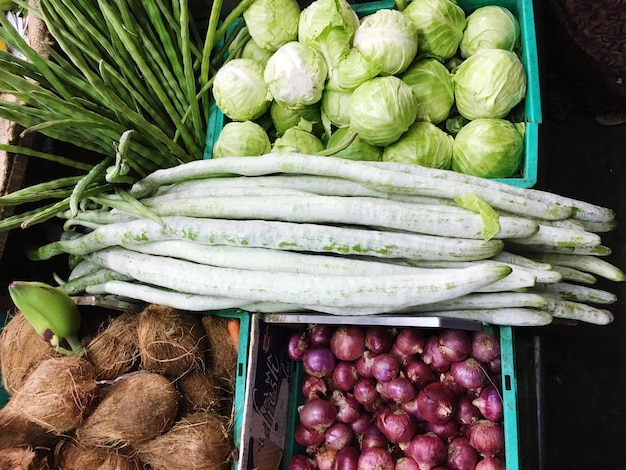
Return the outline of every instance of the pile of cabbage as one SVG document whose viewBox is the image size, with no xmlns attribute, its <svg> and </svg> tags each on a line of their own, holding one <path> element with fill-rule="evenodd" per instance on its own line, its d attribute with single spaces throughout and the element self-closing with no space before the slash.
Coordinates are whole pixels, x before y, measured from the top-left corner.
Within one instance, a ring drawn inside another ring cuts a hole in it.
<svg viewBox="0 0 626 470">
<path fill-rule="evenodd" d="M 452 170 L 487 178 L 507 178 L 517 174 L 523 158 L 524 126 L 520 115 L 526 93 L 527 75 L 520 57 L 520 24 L 510 9 L 490 4 L 467 13 L 453 0 L 422 0 L 409 2 L 400 11 L 396 4 L 359 16 L 346 0 L 315 0 L 302 10 L 296 0 L 256 0 L 243 14 L 244 26 L 233 43 L 239 51 L 218 69 L 213 86 L 215 104 L 228 119 L 214 144 L 212 158 L 236 155 L 254 156 L 276 151 L 289 151 L 361 160 L 392 161 Z"/>
</svg>

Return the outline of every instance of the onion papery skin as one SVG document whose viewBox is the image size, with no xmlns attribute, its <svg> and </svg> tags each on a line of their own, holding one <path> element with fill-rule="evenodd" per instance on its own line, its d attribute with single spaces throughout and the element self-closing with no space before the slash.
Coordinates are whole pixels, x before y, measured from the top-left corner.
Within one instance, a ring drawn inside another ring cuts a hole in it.
<svg viewBox="0 0 626 470">
<path fill-rule="evenodd" d="M 502 425 L 488 420 L 479 420 L 468 427 L 468 436 L 470 444 L 484 457 L 493 457 L 504 449 L 504 431 Z"/>
<path fill-rule="evenodd" d="M 425 343 L 424 350 L 421 356 L 423 361 L 430 366 L 436 372 L 445 372 L 450 369 L 452 363 L 444 357 L 439 348 L 438 335 L 434 335 L 427 338 Z"/>
<path fill-rule="evenodd" d="M 488 363 L 500 356 L 500 347 L 499 340 L 492 334 L 482 331 L 473 332 L 470 350 L 470 355 L 481 363 Z"/>
<path fill-rule="evenodd" d="M 501 459 L 494 457 L 488 457 L 479 461 L 475 469 L 476 470 L 505 470 L 506 468 L 505 462 Z"/>
<path fill-rule="evenodd" d="M 335 329 L 332 325 L 319 324 L 317 325 L 313 325 L 309 330 L 309 340 L 311 347 L 329 347 L 331 337 Z"/>
<path fill-rule="evenodd" d="M 455 412 L 455 407 L 454 398 L 449 390 L 442 384 L 438 382 L 433 382 L 425 387 L 418 393 L 417 400 L 417 405 L 421 416 L 428 422 L 436 424 L 442 424 L 452 418 Z"/>
<path fill-rule="evenodd" d="M 475 470 L 475 468 L 479 459 L 479 454 L 470 443 L 468 439 L 464 437 L 457 437 L 448 443 L 448 450 L 447 465 L 453 470 Z"/>
<path fill-rule="evenodd" d="M 450 370 L 455 382 L 464 387 L 471 390 L 480 388 L 488 381 L 482 364 L 473 358 L 471 357 L 461 361 L 452 363 Z"/>
<path fill-rule="evenodd" d="M 306 400 L 314 397 L 321 397 L 325 396 L 328 391 L 327 383 L 321 378 L 309 375 L 304 379 L 301 388 L 302 393 Z"/>
<path fill-rule="evenodd" d="M 305 352 L 302 359 L 303 370 L 309 375 L 319 378 L 326 378 L 332 373 L 337 362 L 337 358 L 329 348 L 325 347 L 313 347 Z"/>
<path fill-rule="evenodd" d="M 408 443 L 417 431 L 417 422 L 409 413 L 399 408 L 385 408 L 376 413 L 376 425 L 390 442 L 398 444 Z"/>
<path fill-rule="evenodd" d="M 408 456 L 404 456 L 399 458 L 396 463 L 394 470 L 420 470 L 418 463 L 414 460 Z"/>
<path fill-rule="evenodd" d="M 412 383 L 405 376 L 398 376 L 386 382 L 380 382 L 377 384 L 377 388 L 383 400 L 400 404 L 411 400 L 416 397 L 417 393 L 416 389 Z"/>
<path fill-rule="evenodd" d="M 326 429 L 324 436 L 325 447 L 334 449 L 334 450 L 338 451 L 351 444 L 355 436 L 354 433 L 348 424 L 339 422 L 335 422 Z"/>
<path fill-rule="evenodd" d="M 409 356 L 423 353 L 426 341 L 426 337 L 423 331 L 415 328 L 406 328 L 397 333 L 395 344 L 397 350 L 406 355 Z"/>
<path fill-rule="evenodd" d="M 419 389 L 423 388 L 429 383 L 435 381 L 435 376 L 431 368 L 418 356 L 409 356 L 404 365 L 404 375 Z"/>
<path fill-rule="evenodd" d="M 438 336 L 438 346 L 441 353 L 446 359 L 452 362 L 457 362 L 466 359 L 469 355 L 471 349 L 472 341 L 470 336 L 466 331 L 457 329 L 443 329 Z"/>
<path fill-rule="evenodd" d="M 394 342 L 394 333 L 388 328 L 377 326 L 373 326 L 366 329 L 365 336 L 365 345 L 368 350 L 376 354 L 389 352 Z"/>
<path fill-rule="evenodd" d="M 397 357 L 389 353 L 383 353 L 376 356 L 373 361 L 372 368 L 372 374 L 375 379 L 381 382 L 388 381 L 398 376 L 400 369 L 400 362 Z"/>
<path fill-rule="evenodd" d="M 321 431 L 325 431 L 335 420 L 337 413 L 335 406 L 331 401 L 321 398 L 312 398 L 303 404 L 299 409 L 299 415 L 301 424 L 310 429 Z"/>
<path fill-rule="evenodd" d="M 481 390 L 479 396 L 472 401 L 472 403 L 479 411 L 484 418 L 491 421 L 497 422 L 503 419 L 503 403 L 499 391 L 492 385 L 488 385 Z"/>
<path fill-rule="evenodd" d="M 482 417 L 480 411 L 473 403 L 473 395 L 465 394 L 458 397 L 456 403 L 455 420 L 463 425 L 469 425 L 481 419 Z"/>
<path fill-rule="evenodd" d="M 330 340 L 330 348 L 336 357 L 338 359 L 344 361 L 354 361 L 361 357 L 365 351 L 365 332 L 361 327 L 355 326 L 339 326 L 333 333 Z"/>
<path fill-rule="evenodd" d="M 407 455 L 418 463 L 420 470 L 430 470 L 434 467 L 445 462 L 447 458 L 447 449 L 443 440 L 433 433 L 427 433 L 416 435 L 410 442 L 408 446 L 405 450 L 406 455 Z"/>
<path fill-rule="evenodd" d="M 359 375 L 354 362 L 350 361 L 338 361 L 333 370 L 332 375 L 332 379 L 334 388 L 343 391 L 350 391 L 353 389 L 356 382 L 360 376 Z"/>
<path fill-rule="evenodd" d="M 334 470 L 336 465 L 336 456 L 337 452 L 335 449 L 323 446 L 317 450 L 314 455 L 314 458 L 316 465 L 317 470 Z"/>
<path fill-rule="evenodd" d="M 287 350 L 288 356 L 291 360 L 296 362 L 301 361 L 305 351 L 309 349 L 310 345 L 310 341 L 307 332 L 299 332 L 291 334 L 288 341 Z"/>
<path fill-rule="evenodd" d="M 362 411 L 362 407 L 355 398 L 353 394 L 337 390 L 332 393 L 331 400 L 337 409 L 336 421 L 349 424 L 357 420 L 360 416 Z"/>
<path fill-rule="evenodd" d="M 317 446 L 321 445 L 324 441 L 325 437 L 324 431 L 320 430 L 310 429 L 301 424 L 296 427 L 295 432 L 294 438 L 296 442 L 304 447 L 308 447 Z"/>
<path fill-rule="evenodd" d="M 394 466 L 394 461 L 387 449 L 377 447 L 373 447 L 362 450 L 358 460 L 358 470 L 391 470 Z"/>
</svg>

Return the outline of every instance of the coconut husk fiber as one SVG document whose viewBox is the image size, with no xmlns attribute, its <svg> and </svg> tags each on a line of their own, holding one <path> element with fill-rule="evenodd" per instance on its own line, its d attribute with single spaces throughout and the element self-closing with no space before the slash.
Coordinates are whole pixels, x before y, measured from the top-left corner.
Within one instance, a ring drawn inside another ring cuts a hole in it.
<svg viewBox="0 0 626 470">
<path fill-rule="evenodd" d="M 50 449 L 37 447 L 24 446 L 22 447 L 15 447 L 0 449 L 0 470 L 45 470 L 53 468 L 51 465 L 51 453 Z"/>
<path fill-rule="evenodd" d="M 75 441 L 68 439 L 59 443 L 55 449 L 55 465 L 58 470 L 139 470 L 144 468 L 137 455 L 127 455 L 114 449 L 80 445 Z"/>
<path fill-rule="evenodd" d="M 110 447 L 121 448 L 141 444 L 163 433 L 173 424 L 178 412 L 178 393 L 173 383 L 162 375 L 146 371 L 136 371 L 121 377 L 113 383 L 109 390 L 98 405 L 75 432 L 76 440 L 85 446 Z"/>
<path fill-rule="evenodd" d="M 94 367 L 84 359 L 73 356 L 63 356 L 45 360 L 34 370 L 23 385 L 0 411 L 0 448 L 18 445 L 46 445 L 56 435 L 69 432 L 78 426 L 89 412 L 98 396 L 98 386 L 94 378 Z"/>
<path fill-rule="evenodd" d="M 168 432 L 138 447 L 140 459 L 155 470 L 170 470 L 189 469 L 224 470 L 229 468 L 232 462 L 234 445 L 231 439 L 229 431 L 229 421 L 215 413 L 198 411 L 186 415 L 179 419 Z"/>
<path fill-rule="evenodd" d="M 139 357 L 138 334 L 138 318 L 135 313 L 125 312 L 111 318 L 104 324 L 102 330 L 87 344 L 87 359 L 94 365 L 97 380 L 113 380 L 131 371 L 137 362 Z"/>
<path fill-rule="evenodd" d="M 229 393 L 221 387 L 220 382 L 210 371 L 205 372 L 194 372 L 187 374 L 179 379 L 176 383 L 180 396 L 180 412 L 183 414 L 193 411 L 212 411 L 223 412 L 232 407 L 232 397 L 229 397 Z"/>
<path fill-rule="evenodd" d="M 228 331 L 228 324 L 229 318 L 212 315 L 206 315 L 201 317 L 201 321 L 206 335 L 208 345 L 207 358 L 207 366 L 213 375 L 220 378 L 223 387 L 234 391 L 237 375 L 238 354 L 233 344 Z"/>
<path fill-rule="evenodd" d="M 2 386 L 9 395 L 14 395 L 23 385 L 26 380 L 37 366 L 46 359 L 60 356 L 33 328 L 25 317 L 20 313 L 15 313 L 8 321 L 0 333 L 0 374 L 2 378 Z"/>
<path fill-rule="evenodd" d="M 199 316 L 188 312 L 183 312 L 169 307 L 153 304 L 145 308 L 138 316 L 138 343 L 142 369 L 161 374 L 171 378 L 176 379 L 194 370 L 205 370 L 205 354 L 207 347 L 206 337 Z"/>
</svg>

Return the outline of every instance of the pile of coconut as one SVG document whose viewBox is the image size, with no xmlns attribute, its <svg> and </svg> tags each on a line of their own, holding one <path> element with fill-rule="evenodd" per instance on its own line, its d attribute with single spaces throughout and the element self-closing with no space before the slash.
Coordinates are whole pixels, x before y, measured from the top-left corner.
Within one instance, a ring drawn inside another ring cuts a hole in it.
<svg viewBox="0 0 626 470">
<path fill-rule="evenodd" d="M 228 469 L 234 457 L 232 434 L 232 414 L 237 362 L 237 354 L 228 317 L 192 314 L 152 304 L 140 312 L 101 312 L 84 316 L 80 334 L 87 353 L 80 357 L 63 355 L 54 351 L 34 330 L 19 311 L 12 315 L 0 334 L 0 370 L 3 386 L 11 397 L 0 412 L 0 469 L 135 469 Z"/>
</svg>

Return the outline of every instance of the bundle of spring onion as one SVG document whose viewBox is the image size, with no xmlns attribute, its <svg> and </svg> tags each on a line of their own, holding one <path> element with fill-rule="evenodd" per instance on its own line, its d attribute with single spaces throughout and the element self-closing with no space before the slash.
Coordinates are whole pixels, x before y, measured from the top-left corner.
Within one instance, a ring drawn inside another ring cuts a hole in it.
<svg viewBox="0 0 626 470">
<path fill-rule="evenodd" d="M 610 253 L 598 233 L 612 229 L 615 222 L 611 209 L 537 190 L 514 187 L 487 179 L 405 164 L 356 161 L 292 153 L 272 153 L 257 157 L 232 157 L 198 161 L 156 171 L 134 184 L 128 194 L 104 193 L 92 197 L 90 207 L 59 214 L 67 219 L 63 238 L 30 252 L 31 259 L 42 260 L 69 253 L 75 264 L 68 280 L 59 287 L 68 294 L 107 294 L 194 311 L 234 308 L 265 312 L 313 311 L 345 315 L 393 313 L 447 316 L 503 325 L 546 325 L 555 317 L 600 324 L 610 323 L 614 316 L 602 306 L 616 301 L 614 293 L 591 287 L 598 277 L 623 282 L 625 273 L 602 258 Z"/>
<path fill-rule="evenodd" d="M 49 47 L 50 58 L 41 57 L 12 26 L 4 15 L 0 15 L 0 39 L 7 43 L 16 54 L 0 50 L 0 90 L 18 100 L 0 100 L 0 117 L 16 123 L 29 132 L 37 132 L 57 141 L 70 143 L 85 151 L 71 157 L 39 152 L 33 149 L 0 144 L 0 150 L 54 161 L 69 167 L 69 176 L 47 182 L 42 186 L 0 200 L 0 204 L 21 204 L 29 202 L 42 202 L 36 210 L 21 212 L 0 222 L 0 230 L 9 230 L 42 222 L 87 196 L 95 194 L 112 185 L 132 182 L 156 170 L 200 158 L 205 144 L 206 121 L 214 72 L 213 52 L 224 57 L 214 46 L 222 39 L 227 28 L 253 0 L 245 0 L 239 3 L 218 27 L 223 1 L 213 2 L 207 28 L 200 31 L 186 0 L 160 0 L 152 2 L 107 0 L 97 2 L 41 0 L 33 3 L 27 14 L 40 17 L 58 48 Z"/>
</svg>

